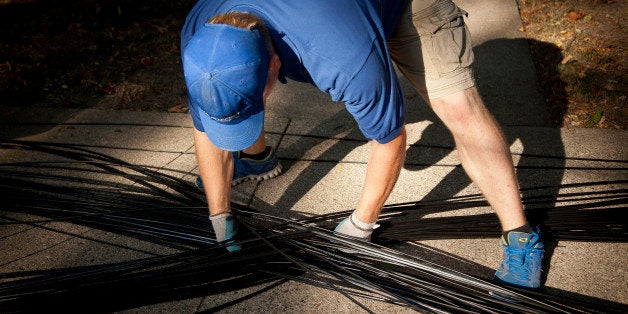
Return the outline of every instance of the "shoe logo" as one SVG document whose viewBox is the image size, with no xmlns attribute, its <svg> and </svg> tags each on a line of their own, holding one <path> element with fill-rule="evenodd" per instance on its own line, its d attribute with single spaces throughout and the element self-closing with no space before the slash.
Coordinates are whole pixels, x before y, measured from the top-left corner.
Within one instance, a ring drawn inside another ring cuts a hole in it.
<svg viewBox="0 0 628 314">
<path fill-rule="evenodd" d="M 523 243 L 528 242 L 528 239 L 526 238 L 519 238 L 518 241 Z"/>
</svg>

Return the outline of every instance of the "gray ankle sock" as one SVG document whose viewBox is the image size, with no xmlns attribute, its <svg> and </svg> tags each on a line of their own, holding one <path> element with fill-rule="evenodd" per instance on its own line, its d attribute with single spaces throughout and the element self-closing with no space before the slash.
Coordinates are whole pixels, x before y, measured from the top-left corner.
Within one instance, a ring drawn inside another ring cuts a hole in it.
<svg viewBox="0 0 628 314">
<path fill-rule="evenodd" d="M 217 242 L 222 242 L 226 240 L 226 218 L 232 216 L 231 212 L 226 212 L 228 213 L 224 213 L 212 216 L 209 217 L 211 221 L 213 227 Z"/>
<path fill-rule="evenodd" d="M 379 226 L 375 222 L 371 223 L 366 223 L 359 220 L 354 211 L 344 223 L 337 229 L 337 232 L 346 235 L 361 238 L 366 238 L 370 239 L 373 230 Z"/>
</svg>

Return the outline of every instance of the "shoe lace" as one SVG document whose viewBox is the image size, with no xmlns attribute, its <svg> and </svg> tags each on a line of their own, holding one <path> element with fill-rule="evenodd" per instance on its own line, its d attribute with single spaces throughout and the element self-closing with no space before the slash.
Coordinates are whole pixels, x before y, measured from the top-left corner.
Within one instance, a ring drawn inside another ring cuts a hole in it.
<svg viewBox="0 0 628 314">
<path fill-rule="evenodd" d="M 544 250 L 535 247 L 538 241 L 539 237 L 537 234 L 532 234 L 528 240 L 525 248 L 510 247 L 509 245 L 505 250 L 506 255 L 506 259 L 509 266 L 509 270 L 517 276 L 526 280 L 528 280 L 530 275 L 542 271 L 541 266 L 542 255 Z"/>
</svg>

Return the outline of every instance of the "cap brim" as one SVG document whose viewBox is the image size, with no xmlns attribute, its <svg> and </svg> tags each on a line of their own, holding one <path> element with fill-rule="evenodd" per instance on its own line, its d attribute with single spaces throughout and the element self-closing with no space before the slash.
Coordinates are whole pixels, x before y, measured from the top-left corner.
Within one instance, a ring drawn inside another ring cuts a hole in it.
<svg viewBox="0 0 628 314">
<path fill-rule="evenodd" d="M 253 145 L 259 137 L 263 129 L 264 121 L 264 110 L 261 110 L 259 113 L 252 115 L 248 118 L 237 124 L 223 124 L 211 119 L 210 117 L 205 114 L 201 113 L 201 121 L 206 134 L 212 143 L 220 149 L 228 151 L 239 151 L 247 148 Z"/>
</svg>

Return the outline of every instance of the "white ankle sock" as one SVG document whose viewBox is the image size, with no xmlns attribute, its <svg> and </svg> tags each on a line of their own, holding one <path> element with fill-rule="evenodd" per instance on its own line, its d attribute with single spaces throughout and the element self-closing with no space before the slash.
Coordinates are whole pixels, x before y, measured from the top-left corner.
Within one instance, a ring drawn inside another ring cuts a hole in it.
<svg viewBox="0 0 628 314">
<path fill-rule="evenodd" d="M 349 217 L 339 228 L 337 232 L 347 235 L 360 238 L 370 238 L 373 230 L 379 226 L 375 222 L 369 223 L 363 222 L 359 220 L 354 211 Z"/>
</svg>

